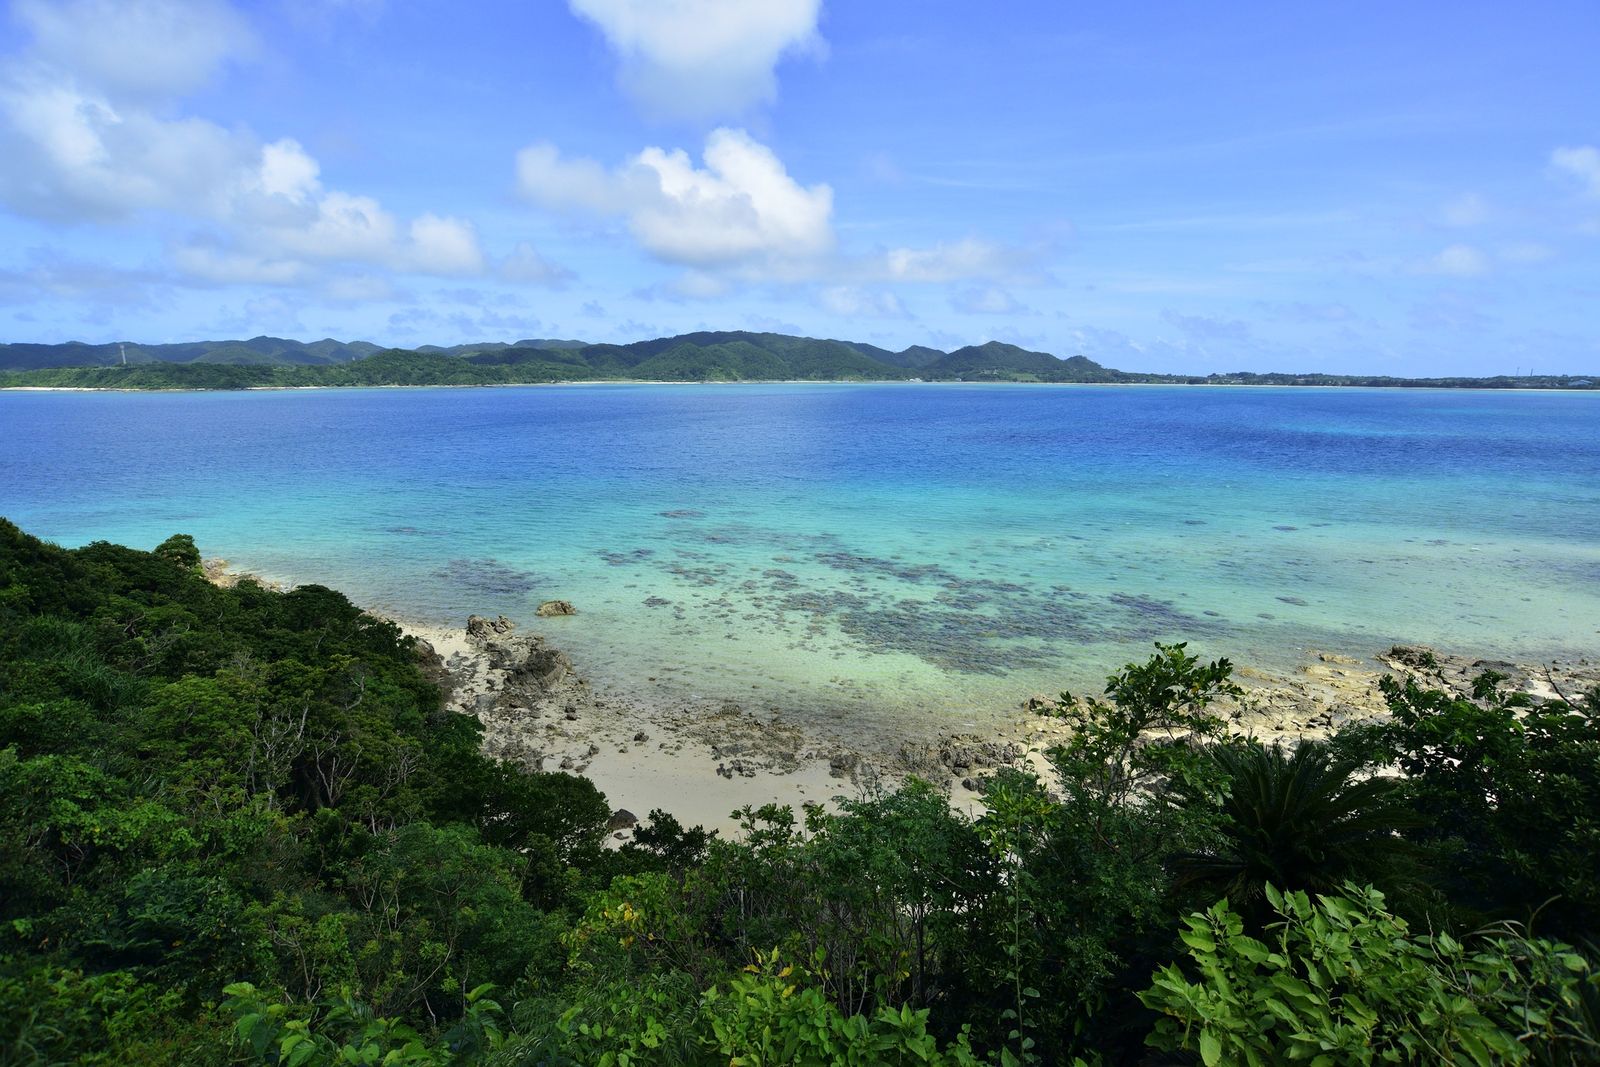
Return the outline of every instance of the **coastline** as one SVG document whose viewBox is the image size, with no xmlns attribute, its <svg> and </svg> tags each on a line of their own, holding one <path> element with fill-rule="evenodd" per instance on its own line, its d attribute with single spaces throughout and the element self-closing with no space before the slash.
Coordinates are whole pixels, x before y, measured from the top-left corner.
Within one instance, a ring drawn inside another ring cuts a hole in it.
<svg viewBox="0 0 1600 1067">
<path fill-rule="evenodd" d="M 486 752 L 537 770 L 577 773 L 595 782 L 616 814 L 614 836 L 621 841 L 654 809 L 665 810 L 686 826 L 699 824 L 727 835 L 737 831 L 736 809 L 773 804 L 825 804 L 894 787 L 915 774 L 948 795 L 952 807 L 972 815 L 981 814 L 983 782 L 1004 767 L 1027 767 L 1049 778 L 1046 752 L 1070 734 L 1064 723 L 1036 713 L 1054 702 L 1057 694 L 1020 694 L 1011 708 L 974 709 L 966 730 L 951 731 L 947 720 L 931 717 L 924 723 L 896 721 L 892 732 L 879 724 L 825 719 L 800 708 L 751 707 L 732 699 L 675 700 L 651 689 L 649 678 L 625 689 L 592 684 L 582 666 L 521 620 L 470 616 L 461 627 L 409 620 L 365 609 L 394 623 L 417 641 L 419 660 L 443 693 L 445 706 L 482 722 Z M 1600 685 L 1600 662 L 1523 664 L 1442 653 L 1419 647 L 1399 647 L 1364 658 L 1328 651 L 1309 651 L 1296 671 L 1276 673 L 1236 664 L 1234 678 L 1246 693 L 1213 706 L 1233 732 L 1267 740 L 1321 738 L 1350 723 L 1379 720 L 1387 713 L 1378 680 L 1424 672 L 1431 684 L 1467 694 L 1477 673 L 1490 668 L 1509 675 L 1509 685 L 1540 700 Z M 230 572 L 224 560 L 206 560 L 207 578 L 222 585 L 259 576 Z"/>
<path fill-rule="evenodd" d="M 1319 390 L 1348 392 L 1373 391 L 1591 394 L 1600 391 L 1592 387 L 1444 385 L 1346 385 L 1321 383 L 1167 382 L 1077 382 L 868 379 L 756 379 L 722 380 L 589 379 L 545 382 L 509 382 L 406 384 L 312 385 L 255 385 L 236 388 L 0 385 L 0 392 L 150 394 L 237 393 L 353 390 L 500 389 L 620 386 L 759 386 L 763 385 L 902 386 L 963 386 L 1085 388 L 1202 388 L 1212 390 L 1241 389 L 1255 390 L 1272 389 Z"/>
</svg>

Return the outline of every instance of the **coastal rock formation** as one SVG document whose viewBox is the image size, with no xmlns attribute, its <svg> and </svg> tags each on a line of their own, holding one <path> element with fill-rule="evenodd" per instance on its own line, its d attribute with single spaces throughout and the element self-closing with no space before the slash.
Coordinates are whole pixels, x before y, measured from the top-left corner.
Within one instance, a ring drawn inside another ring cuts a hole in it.
<svg viewBox="0 0 1600 1067">
<path fill-rule="evenodd" d="M 578 677 L 569 658 L 559 650 L 548 646 L 540 635 L 518 632 L 515 622 L 502 615 L 494 618 L 474 615 L 467 620 L 464 645 L 456 638 L 457 651 L 447 660 L 431 649 L 418 649 L 427 670 L 430 656 L 441 664 L 429 674 L 439 678 L 448 702 L 460 711 L 477 717 L 485 726 L 485 748 L 494 754 L 540 770 L 552 749 L 561 750 L 563 738 L 551 733 L 550 721 L 569 708 L 569 718 L 576 718 L 577 708 L 591 703 L 586 681 Z M 559 754 L 563 769 L 571 768 L 590 754 L 580 750 Z"/>
<path fill-rule="evenodd" d="M 1600 660 L 1586 658 L 1535 664 L 1447 655 L 1425 646 L 1395 646 L 1376 659 L 1398 672 L 1417 675 L 1423 682 L 1465 695 L 1472 693 L 1473 680 L 1488 670 L 1503 676 L 1502 688 L 1526 694 L 1536 702 L 1558 699 L 1575 702 L 1587 692 L 1600 685 Z"/>
<path fill-rule="evenodd" d="M 569 616 L 576 614 L 576 610 L 570 601 L 556 599 L 540 603 L 536 610 L 536 616 L 543 617 Z"/>
<path fill-rule="evenodd" d="M 243 582 L 252 582 L 270 590 L 281 592 L 288 591 L 291 587 L 282 582 L 271 580 L 249 572 L 236 572 L 231 570 L 229 561 L 219 556 L 203 559 L 201 566 L 203 576 L 214 585 L 224 588 L 231 588 Z"/>
<path fill-rule="evenodd" d="M 1070 738 L 1070 722 L 1047 714 L 1059 701 L 1042 694 L 953 732 L 936 717 L 877 724 L 820 707 L 787 714 L 777 705 L 682 697 L 652 676 L 626 691 L 592 689 L 566 654 L 504 617 L 472 616 L 465 630 L 426 630 L 434 644 L 418 640 L 417 659 L 447 694 L 448 705 L 482 722 L 486 751 L 535 769 L 590 774 L 635 811 L 656 806 L 731 832 L 737 821 L 729 810 L 775 798 L 787 804 L 825 803 L 838 794 L 870 795 L 914 775 L 945 791 L 954 807 L 978 815 L 991 781 L 1005 767 L 1034 771 L 1050 782 L 1049 750 Z M 1388 713 L 1378 683 L 1385 676 L 1417 676 L 1422 683 L 1470 695 L 1472 679 L 1488 668 L 1508 675 L 1507 685 L 1538 700 L 1579 695 L 1600 682 L 1600 662 L 1527 665 L 1451 656 L 1430 649 L 1404 647 L 1365 659 L 1313 650 L 1292 670 L 1235 669 L 1243 696 L 1217 702 L 1212 709 L 1238 734 L 1289 742 L 1329 735 L 1350 722 L 1381 719 Z M 619 824 L 609 832 L 626 836 L 630 828 Z"/>
<path fill-rule="evenodd" d="M 481 641 L 486 641 L 495 636 L 508 634 L 515 629 L 515 623 L 503 615 L 491 620 L 483 616 L 473 615 L 467 619 L 466 630 L 469 636 Z"/>
</svg>

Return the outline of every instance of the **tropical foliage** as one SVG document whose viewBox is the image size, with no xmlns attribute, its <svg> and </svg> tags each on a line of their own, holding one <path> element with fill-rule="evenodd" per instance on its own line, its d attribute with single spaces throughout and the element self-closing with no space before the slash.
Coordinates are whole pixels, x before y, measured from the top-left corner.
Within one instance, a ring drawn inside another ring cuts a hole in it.
<svg viewBox="0 0 1600 1067">
<path fill-rule="evenodd" d="M 483 757 L 476 720 L 444 710 L 405 636 L 326 589 L 215 588 L 201 577 L 193 539 L 177 534 L 149 554 L 102 543 L 63 551 L 0 521 L 0 1064 L 900 1064 L 1143 1063 L 1154 1049 L 1214 1062 L 1591 1062 L 1597 1055 L 1595 948 L 1598 694 L 1538 703 L 1503 692 L 1493 675 L 1464 695 L 1424 677 L 1390 687 L 1391 721 L 1293 749 L 1229 738 L 1214 702 L 1237 694 L 1229 667 L 1170 644 L 1112 676 L 1102 698 L 1063 698 L 1043 711 L 1075 725 L 1070 741 L 1044 756 L 1052 775 L 1010 772 L 987 783 L 983 816 L 969 820 L 926 782 L 800 812 L 777 806 L 742 811 L 743 831 L 727 840 L 655 812 L 625 846 L 604 848 L 608 804 L 584 778 L 527 772 Z"/>
</svg>

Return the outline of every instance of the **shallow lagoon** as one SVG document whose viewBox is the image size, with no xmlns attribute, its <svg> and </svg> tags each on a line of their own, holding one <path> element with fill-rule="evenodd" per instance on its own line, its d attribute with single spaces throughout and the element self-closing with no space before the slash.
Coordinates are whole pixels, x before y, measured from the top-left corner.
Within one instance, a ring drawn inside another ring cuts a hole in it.
<svg viewBox="0 0 1600 1067">
<path fill-rule="evenodd" d="M 595 386 L 162 394 L 0 393 L 0 512 L 33 533 L 70 545 L 101 538 L 148 548 L 175 531 L 192 532 L 204 551 L 270 577 L 326 583 L 398 616 L 443 622 L 494 611 L 529 620 L 539 599 L 570 598 L 581 614 L 541 625 L 598 680 L 679 696 L 730 697 L 791 707 L 949 714 L 1014 705 L 1026 693 L 1094 687 L 1109 669 L 1168 639 L 1269 669 L 1292 669 L 1311 647 L 1365 655 L 1401 639 L 1500 658 L 1563 658 L 1600 653 L 1600 395 L 1539 392 L 888 384 L 884 385 Z"/>
</svg>

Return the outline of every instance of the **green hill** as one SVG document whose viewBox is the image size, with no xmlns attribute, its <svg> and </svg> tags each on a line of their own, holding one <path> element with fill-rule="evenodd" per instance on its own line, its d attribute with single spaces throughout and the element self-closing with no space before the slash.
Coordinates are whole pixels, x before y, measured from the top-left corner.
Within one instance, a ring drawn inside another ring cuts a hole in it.
<svg viewBox="0 0 1600 1067">
<path fill-rule="evenodd" d="M 918 375 L 929 380 L 1069 382 L 1112 382 L 1133 380 L 1142 377 L 1108 369 L 1080 355 L 1064 360 L 1047 353 L 1030 351 L 1005 343 L 992 341 L 982 345 L 963 348 L 924 365 Z"/>
<path fill-rule="evenodd" d="M 382 346 L 363 341 L 345 343 L 329 338 L 310 343 L 259 335 L 248 340 L 205 341 L 168 344 L 143 344 L 134 342 L 41 344 L 0 344 L 0 370 L 25 370 L 67 367 L 121 366 L 125 355 L 128 365 L 147 363 L 200 363 L 246 365 L 316 365 L 338 363 L 364 358 L 382 350 Z"/>
<path fill-rule="evenodd" d="M 1599 389 L 1600 375 L 1413 379 L 1316 373 L 1292 374 L 1238 372 L 1226 375 L 1180 376 L 1115 370 L 1080 354 L 1065 358 L 997 341 L 946 352 L 917 344 L 896 352 L 867 343 L 747 331 L 701 331 L 622 344 L 590 344 L 575 340 L 541 339 L 385 350 L 369 342 L 343 342 L 330 338 L 308 343 L 265 335 L 243 340 L 153 345 L 134 343 L 0 344 L 0 386 L 154 389 L 234 389 L 250 387 L 525 384 L 598 380 L 728 381 L 926 381 L 1108 383 L 1149 382 L 1227 385 L 1297 385 L 1386 387 Z"/>
</svg>

